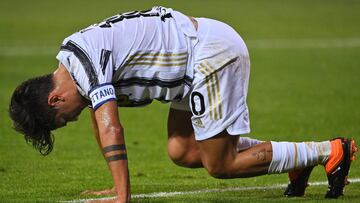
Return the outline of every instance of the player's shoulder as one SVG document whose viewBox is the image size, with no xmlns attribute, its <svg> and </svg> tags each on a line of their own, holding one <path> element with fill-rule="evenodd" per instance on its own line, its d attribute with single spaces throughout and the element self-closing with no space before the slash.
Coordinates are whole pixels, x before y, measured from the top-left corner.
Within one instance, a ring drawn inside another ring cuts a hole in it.
<svg viewBox="0 0 360 203">
<path fill-rule="evenodd" d="M 84 42 L 83 38 L 81 37 L 79 32 L 76 32 L 72 34 L 64 39 L 61 45 L 61 50 L 67 50 L 71 51 L 73 50 L 69 50 L 71 46 L 75 46 L 79 47 L 83 46 Z"/>
</svg>

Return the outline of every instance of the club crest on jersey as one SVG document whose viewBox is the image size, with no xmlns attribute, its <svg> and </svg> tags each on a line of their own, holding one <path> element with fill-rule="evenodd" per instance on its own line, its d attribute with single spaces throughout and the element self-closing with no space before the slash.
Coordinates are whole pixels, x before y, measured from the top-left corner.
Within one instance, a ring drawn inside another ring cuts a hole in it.
<svg viewBox="0 0 360 203">
<path fill-rule="evenodd" d="M 115 90 L 113 86 L 110 84 L 104 84 L 102 85 L 97 87 L 90 91 L 89 95 L 91 99 L 93 109 L 95 110 L 108 101 L 112 100 L 116 100 Z"/>
</svg>

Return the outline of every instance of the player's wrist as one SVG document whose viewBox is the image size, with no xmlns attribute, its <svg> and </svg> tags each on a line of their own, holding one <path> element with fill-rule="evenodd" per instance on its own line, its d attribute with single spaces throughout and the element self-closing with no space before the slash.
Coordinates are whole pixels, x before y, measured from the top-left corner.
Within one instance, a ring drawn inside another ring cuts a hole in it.
<svg viewBox="0 0 360 203">
<path fill-rule="evenodd" d="M 130 194 L 129 194 L 127 189 L 123 191 L 119 190 L 117 193 L 117 200 L 119 200 L 115 202 L 127 203 L 125 202 L 130 202 Z"/>
</svg>

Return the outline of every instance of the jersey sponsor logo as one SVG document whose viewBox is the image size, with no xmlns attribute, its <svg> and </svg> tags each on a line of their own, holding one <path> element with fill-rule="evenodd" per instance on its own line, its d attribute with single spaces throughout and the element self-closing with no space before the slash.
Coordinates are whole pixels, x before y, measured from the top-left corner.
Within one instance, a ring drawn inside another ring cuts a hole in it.
<svg viewBox="0 0 360 203">
<path fill-rule="evenodd" d="M 91 99 L 93 109 L 95 110 L 108 101 L 115 100 L 116 100 L 115 90 L 113 86 L 110 84 L 104 84 L 100 86 L 99 86 L 94 89 L 90 91 L 89 95 Z"/>
</svg>

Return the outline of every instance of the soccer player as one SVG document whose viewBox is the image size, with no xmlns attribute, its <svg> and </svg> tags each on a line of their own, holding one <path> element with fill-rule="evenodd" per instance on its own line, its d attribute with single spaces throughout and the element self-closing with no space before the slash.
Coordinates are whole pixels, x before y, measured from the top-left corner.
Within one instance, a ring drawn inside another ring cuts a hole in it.
<svg viewBox="0 0 360 203">
<path fill-rule="evenodd" d="M 30 79 L 21 84 L 13 93 L 9 109 L 15 128 L 24 134 L 26 141 L 31 142 L 42 154 L 47 155 L 53 148 L 53 139 L 51 131 L 64 126 L 71 121 L 75 121 L 84 108 L 89 107 L 96 138 L 111 171 L 118 202 L 128 202 L 130 198 L 130 184 L 126 149 L 123 128 L 119 119 L 117 106 L 134 107 L 150 104 L 154 99 L 164 102 L 171 102 L 168 119 L 168 155 L 178 165 L 191 168 L 204 167 L 211 176 L 218 178 L 239 178 L 286 172 L 290 171 L 290 183 L 285 193 L 289 196 L 302 196 L 307 185 L 307 179 L 313 167 L 320 164 L 324 166 L 329 180 L 329 188 L 325 197 L 336 198 L 343 194 L 343 189 L 346 182 L 351 162 L 357 149 L 353 139 L 339 138 L 322 142 L 264 142 L 239 136 L 250 132 L 249 113 L 246 101 L 248 86 L 250 66 L 248 50 L 242 39 L 230 26 L 212 19 L 189 17 L 177 11 L 162 7 L 154 7 L 149 10 L 139 12 L 135 11 L 116 15 L 71 35 L 65 39 L 57 56 L 60 64 L 54 73 Z"/>
</svg>

